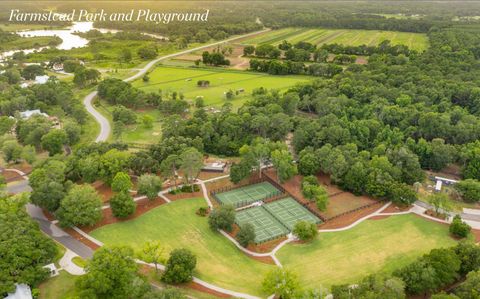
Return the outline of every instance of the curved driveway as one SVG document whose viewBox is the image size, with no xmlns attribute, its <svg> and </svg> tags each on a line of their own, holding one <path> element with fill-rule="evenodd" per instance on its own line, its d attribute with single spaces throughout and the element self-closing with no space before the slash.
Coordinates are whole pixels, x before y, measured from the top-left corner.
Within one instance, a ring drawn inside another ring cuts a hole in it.
<svg viewBox="0 0 480 299">
<path fill-rule="evenodd" d="M 134 75 L 128 78 L 124 79 L 125 82 L 133 81 L 141 77 L 151 68 L 157 63 L 163 60 L 171 58 L 189 53 L 224 43 L 233 41 L 264 32 L 271 30 L 269 29 L 265 29 L 263 30 L 254 32 L 234 37 L 220 41 L 186 50 L 163 56 L 162 56 L 151 61 L 142 68 Z M 92 101 L 95 97 L 97 95 L 97 91 L 93 91 L 85 97 L 83 102 L 86 108 L 87 112 L 91 114 L 96 120 L 100 125 L 100 133 L 96 138 L 95 142 L 102 142 L 107 140 L 109 136 L 111 131 L 111 127 L 109 121 L 92 106 Z"/>
</svg>

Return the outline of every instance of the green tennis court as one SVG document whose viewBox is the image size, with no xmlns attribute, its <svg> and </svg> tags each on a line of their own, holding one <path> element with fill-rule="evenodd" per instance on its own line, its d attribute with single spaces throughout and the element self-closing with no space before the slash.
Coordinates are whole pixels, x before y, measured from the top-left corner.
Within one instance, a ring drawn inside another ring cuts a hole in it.
<svg viewBox="0 0 480 299">
<path fill-rule="evenodd" d="M 285 226 L 291 231 L 295 225 L 299 221 L 306 221 L 314 223 L 319 223 L 322 221 L 310 212 L 291 197 L 288 197 L 283 199 L 277 200 L 262 206 L 269 212 Z"/>
<path fill-rule="evenodd" d="M 255 232 L 255 243 L 260 243 L 268 241 L 285 235 L 289 233 L 289 230 L 284 226 L 270 214 L 262 207 L 258 206 L 259 207 L 250 208 L 237 212 L 236 217 L 236 222 L 240 227 L 244 224 L 249 223 L 253 225 Z"/>
<path fill-rule="evenodd" d="M 265 181 L 260 183 L 249 185 L 235 189 L 225 192 L 215 194 L 216 197 L 221 204 L 230 204 L 236 207 L 240 207 L 245 206 L 254 202 L 258 201 L 277 195 L 281 193 L 277 188 L 268 182 Z"/>
</svg>

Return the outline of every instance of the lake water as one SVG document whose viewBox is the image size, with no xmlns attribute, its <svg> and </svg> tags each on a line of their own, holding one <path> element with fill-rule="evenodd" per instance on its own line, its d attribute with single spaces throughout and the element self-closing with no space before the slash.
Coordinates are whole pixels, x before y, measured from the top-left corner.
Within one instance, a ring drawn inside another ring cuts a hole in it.
<svg viewBox="0 0 480 299">
<path fill-rule="evenodd" d="M 57 36 L 62 39 L 62 43 L 56 46 L 57 49 L 65 50 L 69 50 L 73 48 L 85 47 L 89 42 L 88 40 L 73 33 L 78 32 L 87 32 L 93 29 L 99 30 L 100 32 L 105 33 L 111 32 L 112 33 L 118 32 L 118 30 L 110 29 L 99 29 L 93 27 L 93 22 L 74 22 L 72 26 L 64 29 L 40 30 L 28 30 L 15 32 L 19 35 L 23 37 Z M 13 55 L 16 52 L 22 51 L 26 54 L 32 53 L 36 51 L 40 51 L 46 47 L 41 47 L 32 49 L 16 50 L 8 51 L 0 53 L 0 60 L 2 60 Z"/>
<path fill-rule="evenodd" d="M 62 39 L 62 43 L 55 47 L 62 50 L 69 50 L 73 48 L 77 48 L 86 46 L 90 42 L 86 39 L 74 34 L 75 32 L 79 32 L 84 33 L 94 29 L 98 30 L 103 33 L 111 32 L 113 33 L 118 32 L 118 30 L 108 29 L 97 29 L 93 27 L 93 22 L 75 22 L 71 27 L 64 29 L 45 30 L 41 30 L 21 31 L 16 33 L 24 37 L 52 36 L 57 36 Z"/>
</svg>

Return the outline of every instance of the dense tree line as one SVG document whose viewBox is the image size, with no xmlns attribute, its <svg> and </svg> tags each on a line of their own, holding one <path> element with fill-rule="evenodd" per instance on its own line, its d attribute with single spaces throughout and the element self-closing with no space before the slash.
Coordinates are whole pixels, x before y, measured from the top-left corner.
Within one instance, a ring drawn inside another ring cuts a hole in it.
<svg viewBox="0 0 480 299">
<path fill-rule="evenodd" d="M 54 242 L 42 233 L 37 223 L 30 217 L 26 211 L 25 205 L 29 200 L 23 195 L 9 197 L 1 193 L 0 198 L 0 275 L 1 279 L 0 290 L 0 295 L 4 296 L 15 291 L 15 283 L 26 283 L 33 287 L 35 287 L 49 276 L 50 272 L 42 267 L 52 262 L 57 253 L 57 248 Z"/>
</svg>

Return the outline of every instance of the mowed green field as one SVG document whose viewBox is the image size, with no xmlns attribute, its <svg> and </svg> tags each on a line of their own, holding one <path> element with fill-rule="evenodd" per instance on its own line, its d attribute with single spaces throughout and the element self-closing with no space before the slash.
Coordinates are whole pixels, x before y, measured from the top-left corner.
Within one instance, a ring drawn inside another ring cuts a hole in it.
<svg viewBox="0 0 480 299">
<path fill-rule="evenodd" d="M 453 246 L 455 242 L 449 235 L 448 226 L 436 223 L 411 214 L 394 216 L 378 220 L 368 220 L 349 230 L 338 232 L 332 232 L 320 233 L 318 238 L 310 244 L 287 244 L 276 254 L 283 266 L 293 270 L 299 275 L 302 282 L 306 287 L 329 287 L 333 284 L 355 283 L 366 275 L 378 272 L 384 272 L 389 273 L 411 262 L 416 258 L 434 248 Z"/>
<path fill-rule="evenodd" d="M 280 43 L 284 40 L 294 43 L 301 41 L 309 42 L 317 45 L 328 44 L 334 44 L 334 43 L 346 45 L 356 46 L 364 44 L 371 46 L 375 46 L 385 40 L 390 40 L 393 45 L 401 44 L 407 46 L 411 49 L 419 51 L 425 50 L 428 46 L 428 39 L 425 34 L 405 32 L 370 30 L 331 29 L 319 29 L 297 28 L 285 28 L 283 29 L 270 31 L 265 33 L 243 41 L 242 44 L 264 44 L 266 43 L 276 45 Z"/>
<path fill-rule="evenodd" d="M 193 100 L 198 96 L 203 96 L 206 105 L 220 107 L 227 101 L 224 93 L 231 89 L 234 92 L 243 88 L 244 91 L 235 96 L 232 100 L 228 100 L 236 108 L 240 107 L 246 100 L 250 99 L 253 89 L 263 87 L 270 89 L 285 90 L 299 83 L 308 81 L 313 78 L 305 76 L 273 76 L 268 74 L 215 68 L 192 68 L 164 66 L 158 66 L 148 75 L 150 78 L 149 82 L 144 82 L 141 79 L 134 82 L 133 85 L 145 91 L 157 91 L 162 90 L 162 92 L 182 92 L 187 100 Z M 197 80 L 206 80 L 210 81 L 210 87 L 197 87 Z"/>
<path fill-rule="evenodd" d="M 90 234 L 107 245 L 128 245 L 139 251 L 144 243 L 150 240 L 159 240 L 165 248 L 167 254 L 174 248 L 189 248 L 197 257 L 197 266 L 195 275 L 206 281 L 229 289 L 262 296 L 267 295 L 261 293 L 261 282 L 265 274 L 274 267 L 257 261 L 250 258 L 237 249 L 233 243 L 219 233 L 214 232 L 209 228 L 206 217 L 200 217 L 194 213 L 199 207 L 207 206 L 203 198 L 176 201 L 156 208 L 134 220 L 108 225 L 94 231 Z"/>
</svg>

